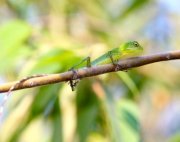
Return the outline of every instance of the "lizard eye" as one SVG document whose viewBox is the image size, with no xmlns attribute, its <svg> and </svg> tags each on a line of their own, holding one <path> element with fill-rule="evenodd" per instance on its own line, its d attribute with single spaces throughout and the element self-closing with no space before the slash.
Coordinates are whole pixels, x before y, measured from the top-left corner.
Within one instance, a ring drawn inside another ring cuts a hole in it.
<svg viewBox="0 0 180 142">
<path fill-rule="evenodd" d="M 139 46 L 138 42 L 134 41 L 134 43 L 133 43 L 135 47 L 138 47 Z"/>
</svg>

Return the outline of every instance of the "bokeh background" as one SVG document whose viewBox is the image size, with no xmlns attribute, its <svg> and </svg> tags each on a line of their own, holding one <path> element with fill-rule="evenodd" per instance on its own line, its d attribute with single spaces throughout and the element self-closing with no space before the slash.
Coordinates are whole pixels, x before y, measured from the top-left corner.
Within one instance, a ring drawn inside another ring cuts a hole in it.
<svg viewBox="0 0 180 142">
<path fill-rule="evenodd" d="M 4 113 L 1 117 L 0 130 L 0 142 L 110 142 L 180 142 L 180 61 L 168 61 L 151 64 L 124 72 L 111 73 L 84 79 L 77 86 L 76 91 L 72 92 L 67 82 L 13 92 L 6 105 Z M 0 0 L 0 80 L 1 84 L 23 78 L 34 74 L 57 73 L 66 71 L 85 57 L 89 56 L 95 58 L 124 42 L 131 40 L 137 40 L 144 48 L 144 54 L 150 54 L 178 50 L 180 47 L 180 1 L 176 0 L 67 0 Z M 5 93 L 1 93 L 0 98 L 2 99 Z"/>
</svg>

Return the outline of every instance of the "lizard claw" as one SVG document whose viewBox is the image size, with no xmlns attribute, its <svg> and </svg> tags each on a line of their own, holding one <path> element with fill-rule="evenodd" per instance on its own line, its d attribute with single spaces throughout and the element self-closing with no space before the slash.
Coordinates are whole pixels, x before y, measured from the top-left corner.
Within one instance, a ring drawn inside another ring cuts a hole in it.
<svg viewBox="0 0 180 142">
<path fill-rule="evenodd" d="M 120 71 L 118 70 L 122 69 L 122 66 L 118 64 L 114 64 L 115 68 L 115 71 Z"/>
<path fill-rule="evenodd" d="M 115 71 L 122 71 L 121 69 L 124 68 L 122 66 L 118 64 L 114 64 L 115 68 Z M 128 72 L 127 68 L 126 70 L 123 70 L 123 71 Z"/>
<path fill-rule="evenodd" d="M 69 84 L 73 92 L 75 89 L 75 88 L 79 82 L 77 71 L 74 70 L 74 68 L 71 68 L 68 70 L 73 72 L 73 75 L 71 80 L 69 80 L 68 84 Z"/>
</svg>

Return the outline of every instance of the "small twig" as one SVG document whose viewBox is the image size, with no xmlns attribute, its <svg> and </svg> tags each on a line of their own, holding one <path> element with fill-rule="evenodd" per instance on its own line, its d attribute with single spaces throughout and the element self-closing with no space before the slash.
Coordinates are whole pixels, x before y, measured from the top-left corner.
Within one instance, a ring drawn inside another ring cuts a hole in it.
<svg viewBox="0 0 180 142">
<path fill-rule="evenodd" d="M 145 56 L 141 56 L 127 59 L 121 60 L 120 60 L 118 64 L 122 67 L 118 70 L 126 70 L 132 68 L 137 67 L 156 62 L 171 60 L 180 59 L 180 51 L 174 51 L 176 52 L 172 52 L 156 54 Z M 63 73 L 57 74 L 53 74 L 47 75 L 42 77 L 32 78 L 21 83 L 16 86 L 15 86 L 13 90 L 17 90 L 26 88 L 30 88 L 44 85 L 62 82 L 71 80 L 73 76 L 73 72 L 72 71 L 68 71 Z M 105 64 L 107 65 L 96 66 L 89 68 L 83 69 L 79 69 L 76 71 L 79 78 L 82 78 L 94 76 L 110 72 L 115 72 L 115 66 L 111 64 Z M 18 82 L 17 80 L 17 82 L 13 82 L 0 85 L 0 93 L 9 91 L 10 88 Z"/>
</svg>

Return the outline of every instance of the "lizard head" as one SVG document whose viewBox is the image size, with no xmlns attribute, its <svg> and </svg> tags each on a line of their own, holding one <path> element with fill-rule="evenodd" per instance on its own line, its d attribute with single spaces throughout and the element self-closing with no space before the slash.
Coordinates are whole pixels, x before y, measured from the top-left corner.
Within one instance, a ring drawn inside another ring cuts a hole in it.
<svg viewBox="0 0 180 142">
<path fill-rule="evenodd" d="M 125 54 L 130 54 L 128 55 L 132 54 L 133 56 L 142 54 L 143 50 L 143 47 L 136 41 L 131 41 L 127 42 L 121 45 L 120 48 L 121 52 Z"/>
</svg>

